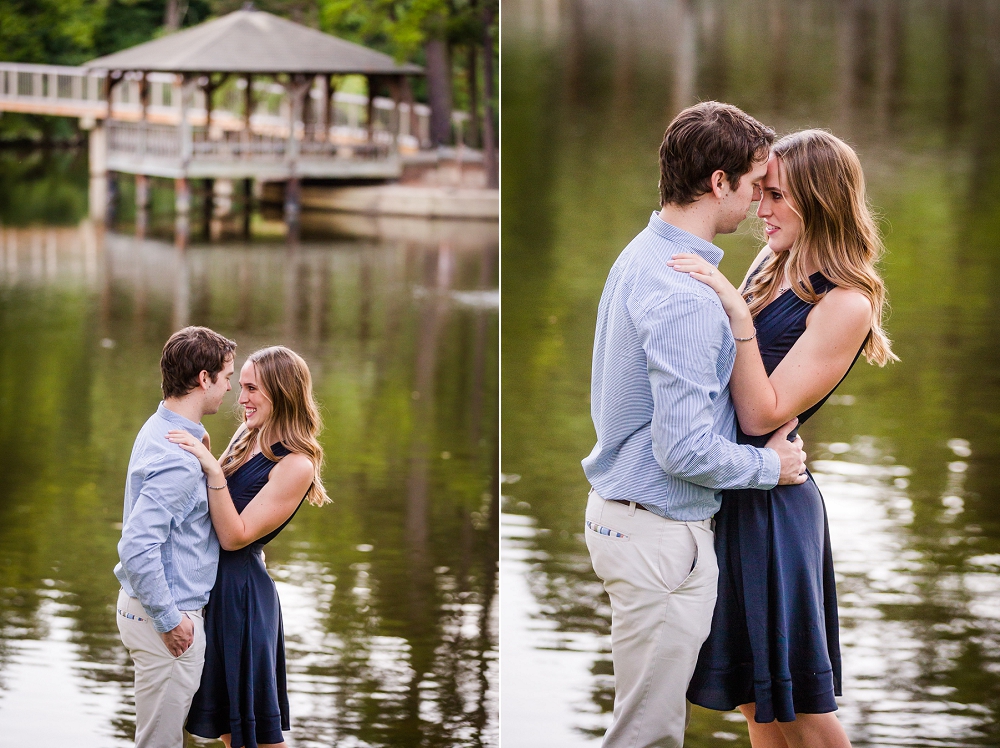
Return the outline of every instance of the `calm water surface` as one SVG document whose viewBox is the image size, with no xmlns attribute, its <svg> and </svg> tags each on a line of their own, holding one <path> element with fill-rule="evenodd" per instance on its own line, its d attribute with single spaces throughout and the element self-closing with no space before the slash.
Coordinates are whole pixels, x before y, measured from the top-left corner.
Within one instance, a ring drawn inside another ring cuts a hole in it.
<svg viewBox="0 0 1000 748">
<path fill-rule="evenodd" d="M 128 746 L 134 731 L 131 664 L 118 638 L 113 608 L 125 469 L 135 434 L 158 403 L 158 354 L 169 333 L 183 324 L 205 324 L 238 341 L 237 364 L 259 346 L 282 342 L 304 355 L 311 368 L 324 419 L 325 481 L 334 503 L 321 509 L 306 506 L 267 551 L 267 565 L 278 586 L 284 612 L 293 746 L 497 746 L 497 542 L 499 507 L 497 456 L 497 242 L 495 225 L 365 220 L 314 220 L 299 243 L 265 239 L 197 243 L 178 250 L 169 237 L 136 239 L 127 223 L 108 233 L 86 221 L 86 154 L 30 153 L 0 155 L 0 463 L 0 730 L 3 745 Z M 237 426 L 231 393 L 219 414 L 205 420 L 217 452 Z M 154 212 L 170 194 L 154 195 L 153 227 L 170 222 Z M 275 229 L 257 216 L 254 225 Z"/>
<path fill-rule="evenodd" d="M 1000 739 L 1000 350 L 1000 11 L 995 3 L 973 0 L 750 2 L 633 0 L 624 3 L 511 0 L 504 5 L 503 345 L 502 704 L 504 744 L 519 748 L 596 745 L 609 723 L 613 694 L 607 598 L 592 571 L 581 534 L 587 487 L 579 462 L 594 445 L 588 398 L 594 323 L 600 292 L 613 260 L 657 208 L 657 150 L 665 126 L 680 107 L 708 97 L 731 101 L 783 132 L 810 126 L 828 127 L 858 148 L 889 247 L 883 266 L 892 305 L 888 328 L 902 361 L 882 370 L 859 363 L 834 397 L 802 430 L 814 475 L 826 498 L 838 579 L 845 681 L 839 716 L 855 746 L 997 746 Z M 688 735 L 688 746 L 749 745 L 741 716 L 695 709 Z M 749 220 L 738 235 L 719 238 L 727 276 L 738 281 L 761 244 Z"/>
</svg>

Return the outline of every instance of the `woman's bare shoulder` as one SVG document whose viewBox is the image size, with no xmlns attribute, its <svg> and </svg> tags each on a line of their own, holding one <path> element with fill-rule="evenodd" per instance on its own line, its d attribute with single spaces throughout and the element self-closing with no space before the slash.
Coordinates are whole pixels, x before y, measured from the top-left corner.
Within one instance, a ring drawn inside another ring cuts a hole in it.
<svg viewBox="0 0 1000 748">
<path fill-rule="evenodd" d="M 837 286 L 826 293 L 817 304 L 810 317 L 817 318 L 833 323 L 842 328 L 849 329 L 867 329 L 871 326 L 873 308 L 870 300 L 860 291 L 856 289 Z"/>
<path fill-rule="evenodd" d="M 828 308 L 840 313 L 863 315 L 870 316 L 872 311 L 872 303 L 859 289 L 836 286 L 826 293 L 821 301 Z"/>
<path fill-rule="evenodd" d="M 311 481 L 315 471 L 314 465 L 310 457 L 302 453 L 295 452 L 291 452 L 281 458 L 272 470 L 271 475 L 275 477 L 293 481 L 302 480 L 307 478 Z"/>
</svg>

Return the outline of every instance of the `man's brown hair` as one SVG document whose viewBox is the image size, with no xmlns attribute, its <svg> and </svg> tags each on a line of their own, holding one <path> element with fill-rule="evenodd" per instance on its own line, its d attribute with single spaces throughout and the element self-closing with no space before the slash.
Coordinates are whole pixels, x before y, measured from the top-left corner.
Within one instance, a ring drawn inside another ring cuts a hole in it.
<svg viewBox="0 0 1000 748">
<path fill-rule="evenodd" d="M 168 340 L 163 349 L 160 362 L 162 380 L 161 387 L 164 398 L 172 398 L 183 397 L 199 385 L 199 375 L 201 371 L 208 371 L 213 384 L 229 359 L 233 358 L 236 343 L 205 327 L 189 326 L 174 333 Z"/>
<path fill-rule="evenodd" d="M 687 108 L 680 112 L 667 128 L 659 152 L 661 174 L 659 184 L 661 206 L 671 204 L 682 206 L 692 203 L 711 190 L 710 177 L 717 170 L 723 170 L 732 189 L 737 189 L 741 177 L 750 171 L 754 162 L 765 158 L 775 138 L 775 132 L 735 106 L 709 100 Z"/>
</svg>

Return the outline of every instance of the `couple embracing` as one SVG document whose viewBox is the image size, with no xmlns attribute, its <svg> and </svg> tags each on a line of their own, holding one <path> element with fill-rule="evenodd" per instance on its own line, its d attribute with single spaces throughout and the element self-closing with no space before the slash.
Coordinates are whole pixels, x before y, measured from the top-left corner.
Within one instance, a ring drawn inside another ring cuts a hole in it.
<svg viewBox="0 0 1000 748">
<path fill-rule="evenodd" d="M 316 436 L 321 426 L 308 368 L 302 357 L 279 345 L 251 353 L 238 376 L 244 419 L 219 459 L 213 457 L 202 417 L 218 412 L 234 371 L 235 343 L 205 327 L 187 327 L 170 336 L 160 358 L 163 400 L 138 433 L 129 462 L 117 575 L 121 584 L 116 617 L 122 640 L 135 665 L 136 745 L 142 748 L 181 748 L 185 743 L 184 730 L 205 738 L 219 738 L 231 748 L 285 745 L 282 731 L 290 729 L 281 613 L 276 589 L 265 568 L 262 549 L 290 521 L 304 500 L 319 506 L 329 501 L 320 477 L 323 453 Z"/>
<path fill-rule="evenodd" d="M 594 567 L 611 599 L 615 695 L 613 721 L 604 739 L 605 748 L 681 747 L 691 703 L 718 710 L 742 710 L 755 748 L 846 748 L 851 744 L 834 713 L 842 684 L 836 592 L 825 507 L 809 471 L 796 429 L 822 405 L 861 355 L 881 366 L 896 358 L 881 325 L 886 291 L 875 266 L 883 247 L 867 203 L 861 166 L 852 148 L 824 130 L 805 130 L 774 141 L 774 132 L 734 106 L 708 101 L 682 111 L 667 128 L 660 150 L 660 210 L 620 255 L 610 273 L 599 306 L 590 397 L 598 442 L 582 465 L 592 488 L 586 510 L 585 536 Z M 738 290 L 716 269 L 724 253 L 711 243 L 716 235 L 735 231 L 754 201 L 768 239 Z"/>
</svg>

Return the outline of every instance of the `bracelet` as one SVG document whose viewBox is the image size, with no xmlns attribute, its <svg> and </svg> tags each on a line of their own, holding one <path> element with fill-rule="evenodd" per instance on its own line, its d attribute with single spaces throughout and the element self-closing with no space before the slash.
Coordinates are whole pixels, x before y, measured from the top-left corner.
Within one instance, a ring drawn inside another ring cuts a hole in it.
<svg viewBox="0 0 1000 748">
<path fill-rule="evenodd" d="M 742 338 L 734 336 L 734 340 L 738 342 L 747 342 L 751 341 L 755 339 L 757 334 L 756 328 L 754 332 L 750 337 Z"/>
<path fill-rule="evenodd" d="M 222 486 L 215 486 L 207 485 L 207 482 L 206 484 L 208 489 L 217 490 L 222 490 L 228 488 L 228 483 L 224 483 Z"/>
</svg>

